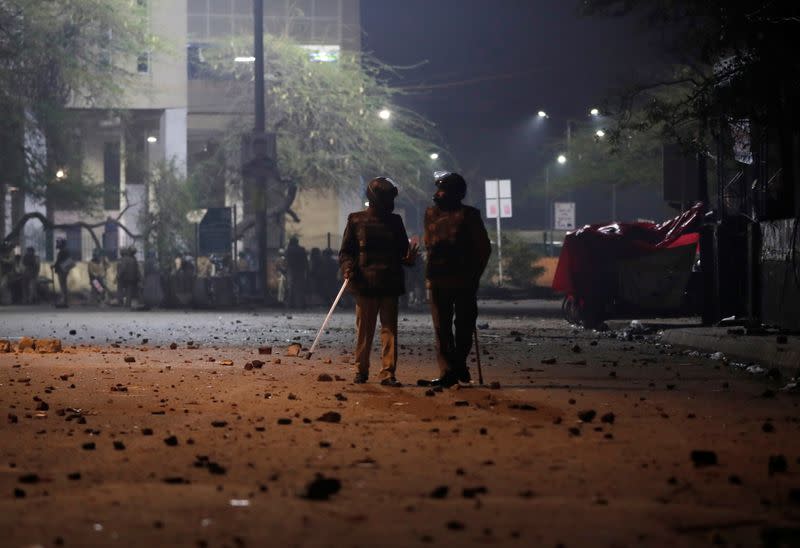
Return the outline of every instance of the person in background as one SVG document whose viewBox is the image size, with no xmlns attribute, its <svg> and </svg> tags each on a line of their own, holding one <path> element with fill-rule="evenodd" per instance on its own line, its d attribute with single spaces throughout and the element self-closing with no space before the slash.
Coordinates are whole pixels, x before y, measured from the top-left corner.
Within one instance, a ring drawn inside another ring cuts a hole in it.
<svg viewBox="0 0 800 548">
<path fill-rule="evenodd" d="M 38 280 L 41 262 L 33 247 L 27 247 L 22 259 L 23 295 L 23 304 L 38 304 Z"/>
<path fill-rule="evenodd" d="M 90 283 L 90 290 L 92 298 L 98 303 L 102 303 L 106 301 L 108 294 L 106 283 L 106 278 L 108 262 L 101 248 L 95 248 L 92 253 L 92 259 L 87 263 L 87 267 Z"/>
<path fill-rule="evenodd" d="M 53 267 L 58 277 L 61 294 L 61 301 L 55 305 L 59 308 L 66 308 L 69 306 L 68 291 L 68 275 L 71 269 L 75 267 L 75 262 L 72 258 L 68 249 L 66 239 L 60 238 L 56 240 L 56 260 Z"/>
<path fill-rule="evenodd" d="M 132 308 L 134 298 L 137 294 L 140 276 L 138 263 L 135 257 L 136 251 L 135 247 L 131 246 L 122 250 L 118 266 L 117 285 L 118 283 L 118 299 L 120 306 Z"/>
<path fill-rule="evenodd" d="M 288 245 L 286 249 L 287 283 L 287 303 L 289 308 L 305 308 L 306 304 L 306 289 L 308 273 L 308 261 L 306 249 L 299 245 L 299 241 L 297 237 L 291 237 Z"/>
</svg>

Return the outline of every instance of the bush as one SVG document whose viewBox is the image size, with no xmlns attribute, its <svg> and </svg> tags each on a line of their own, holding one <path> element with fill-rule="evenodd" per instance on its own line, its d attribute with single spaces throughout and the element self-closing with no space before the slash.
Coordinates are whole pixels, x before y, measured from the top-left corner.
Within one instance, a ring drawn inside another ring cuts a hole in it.
<svg viewBox="0 0 800 548">
<path fill-rule="evenodd" d="M 513 235 L 502 234 L 503 278 L 504 285 L 509 285 L 521 289 L 529 289 L 535 287 L 536 280 L 544 271 L 544 267 L 534 265 L 540 257 L 536 252 L 533 245 Z M 497 286 L 499 281 L 497 247 L 495 245 L 488 265 L 482 279 L 482 285 Z"/>
</svg>

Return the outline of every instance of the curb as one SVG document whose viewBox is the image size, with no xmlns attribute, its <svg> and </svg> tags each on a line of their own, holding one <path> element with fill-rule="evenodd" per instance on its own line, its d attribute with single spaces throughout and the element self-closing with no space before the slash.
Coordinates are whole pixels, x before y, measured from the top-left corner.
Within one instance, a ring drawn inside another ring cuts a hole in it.
<svg viewBox="0 0 800 548">
<path fill-rule="evenodd" d="M 661 341 L 672 345 L 700 350 L 709 353 L 722 352 L 729 361 L 752 362 L 768 369 L 777 368 L 785 378 L 790 379 L 796 377 L 800 371 L 800 341 L 793 338 L 786 344 L 778 344 L 775 339 L 775 335 L 744 335 L 740 336 L 728 334 L 724 328 L 679 328 L 662 331 Z"/>
</svg>

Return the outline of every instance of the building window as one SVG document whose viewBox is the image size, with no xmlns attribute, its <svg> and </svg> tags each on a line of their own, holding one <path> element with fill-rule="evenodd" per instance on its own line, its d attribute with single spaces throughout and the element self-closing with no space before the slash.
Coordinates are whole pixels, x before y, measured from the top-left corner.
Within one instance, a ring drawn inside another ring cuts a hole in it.
<svg viewBox="0 0 800 548">
<path fill-rule="evenodd" d="M 121 173 L 120 150 L 120 144 L 117 140 L 116 142 L 106 142 L 104 145 L 103 166 L 104 182 L 104 209 L 109 210 L 120 210 L 120 185 Z"/>
<path fill-rule="evenodd" d="M 150 56 L 149 52 L 144 52 L 137 57 L 137 73 L 149 73 L 150 61 Z"/>
</svg>

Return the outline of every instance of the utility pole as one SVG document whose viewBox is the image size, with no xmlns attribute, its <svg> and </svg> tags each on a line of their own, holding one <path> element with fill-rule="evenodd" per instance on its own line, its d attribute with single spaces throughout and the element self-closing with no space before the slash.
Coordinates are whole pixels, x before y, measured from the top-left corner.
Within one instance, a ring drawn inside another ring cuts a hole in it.
<svg viewBox="0 0 800 548">
<path fill-rule="evenodd" d="M 267 187 L 267 176 L 263 169 L 257 171 L 254 182 L 255 190 L 253 194 L 256 199 L 255 216 L 255 228 L 257 237 L 258 253 L 258 277 L 256 289 L 264 303 L 268 297 L 267 270 L 267 221 L 266 217 Z M 253 0 L 254 28 L 254 77 L 255 122 L 254 135 L 263 135 L 265 131 L 265 93 L 264 70 L 263 21 L 263 0 Z"/>
</svg>

